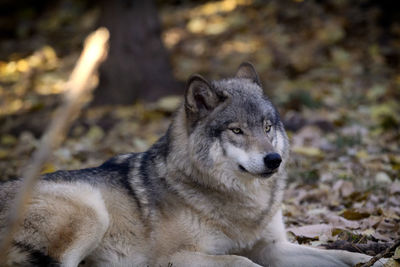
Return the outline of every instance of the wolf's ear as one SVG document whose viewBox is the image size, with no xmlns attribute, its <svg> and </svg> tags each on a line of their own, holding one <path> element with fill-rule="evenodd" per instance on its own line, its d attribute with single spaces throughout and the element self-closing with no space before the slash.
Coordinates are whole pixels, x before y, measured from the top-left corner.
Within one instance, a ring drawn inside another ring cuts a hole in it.
<svg viewBox="0 0 400 267">
<path fill-rule="evenodd" d="M 190 76 L 187 85 L 185 95 L 185 106 L 190 112 L 198 114 L 201 117 L 205 115 L 214 109 L 218 105 L 219 99 L 216 93 L 213 89 L 211 85 L 201 76 L 197 74 Z"/>
<path fill-rule="evenodd" d="M 257 73 L 253 65 L 249 62 L 243 62 L 239 67 L 237 71 L 236 76 L 238 78 L 243 78 L 252 80 L 254 82 L 260 86 L 261 86 L 261 82 L 260 81 Z"/>
</svg>

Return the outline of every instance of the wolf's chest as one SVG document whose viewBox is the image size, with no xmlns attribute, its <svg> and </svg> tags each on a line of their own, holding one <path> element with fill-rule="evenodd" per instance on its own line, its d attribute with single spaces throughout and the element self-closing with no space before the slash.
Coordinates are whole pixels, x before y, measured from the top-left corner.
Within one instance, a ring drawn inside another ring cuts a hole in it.
<svg viewBox="0 0 400 267">
<path fill-rule="evenodd" d="M 272 203 L 270 202 L 263 205 L 253 205 L 237 207 L 236 208 L 225 207 L 224 211 L 220 210 L 217 214 L 211 215 L 215 220 L 210 222 L 210 217 L 204 220 L 204 235 L 197 235 L 199 238 L 198 244 L 204 245 L 203 249 L 207 251 L 211 249 L 215 253 L 225 253 L 242 250 L 252 246 L 261 238 L 265 229 L 280 206 L 280 202 L 277 201 Z"/>
<path fill-rule="evenodd" d="M 262 236 L 264 227 L 258 227 L 251 223 L 239 223 L 235 224 L 228 224 L 223 226 L 219 225 L 208 226 L 205 230 L 202 235 L 196 235 L 195 241 L 198 248 L 202 251 L 212 254 L 224 254 L 236 252 L 246 249 L 253 246 Z"/>
</svg>

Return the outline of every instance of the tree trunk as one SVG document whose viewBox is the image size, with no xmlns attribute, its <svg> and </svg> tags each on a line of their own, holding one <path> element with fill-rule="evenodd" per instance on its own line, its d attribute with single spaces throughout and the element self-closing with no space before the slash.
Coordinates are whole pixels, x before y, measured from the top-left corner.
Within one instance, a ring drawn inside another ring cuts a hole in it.
<svg viewBox="0 0 400 267">
<path fill-rule="evenodd" d="M 153 100 L 168 94 L 181 94 L 183 90 L 182 86 L 173 78 L 172 71 L 166 51 L 161 41 L 160 32 L 160 23 L 155 5 L 152 0 L 116 0 L 112 1 L 102 0 L 101 7 L 100 25 L 108 28 L 110 32 L 110 48 L 107 61 L 103 63 L 100 69 L 100 81 L 99 86 L 95 92 L 93 103 L 95 105 L 108 104 L 132 104 L 136 99 Z"/>
</svg>

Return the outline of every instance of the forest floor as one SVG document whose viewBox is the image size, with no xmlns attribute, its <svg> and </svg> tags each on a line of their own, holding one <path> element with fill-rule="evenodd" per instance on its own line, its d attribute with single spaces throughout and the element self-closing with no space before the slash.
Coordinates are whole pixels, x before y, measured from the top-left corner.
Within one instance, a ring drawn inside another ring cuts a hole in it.
<svg viewBox="0 0 400 267">
<path fill-rule="evenodd" d="M 381 25 L 380 10 L 372 6 L 360 8 L 349 1 L 328 1 L 324 5 L 309 1 L 275 1 L 225 0 L 199 4 L 188 3 L 180 6 L 161 5 L 160 16 L 163 27 L 162 38 L 169 52 L 176 78 L 184 82 L 191 73 L 199 73 L 211 79 L 231 76 L 242 61 L 251 61 L 259 72 L 266 93 L 277 106 L 285 123 L 291 142 L 291 160 L 288 167 L 289 179 L 283 209 L 290 238 L 296 242 L 320 246 L 345 247 L 374 255 L 400 236 L 400 24 Z M 93 28 L 99 14 L 98 8 L 63 7 L 52 11 L 33 23 L 34 35 L 24 36 L 24 23 L 19 29 L 22 38 L 0 42 L 0 169 L 2 180 L 18 176 L 29 160 L 55 108 L 59 104 L 65 83 L 80 52 L 83 37 Z M 71 129 L 65 142 L 55 151 L 51 161 L 44 168 L 43 173 L 63 169 L 75 169 L 98 165 L 115 154 L 145 150 L 167 130 L 174 109 L 180 104 L 181 96 L 171 96 L 152 103 L 138 102 L 129 106 L 87 107 Z"/>
</svg>

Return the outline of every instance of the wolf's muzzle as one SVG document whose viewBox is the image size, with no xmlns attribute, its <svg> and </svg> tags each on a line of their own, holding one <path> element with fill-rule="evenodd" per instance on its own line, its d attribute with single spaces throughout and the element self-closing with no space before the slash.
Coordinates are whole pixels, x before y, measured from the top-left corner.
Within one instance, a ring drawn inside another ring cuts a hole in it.
<svg viewBox="0 0 400 267">
<path fill-rule="evenodd" d="M 281 156 L 277 153 L 268 153 L 264 158 L 264 163 L 268 169 L 273 170 L 277 169 L 280 165 L 282 161 L 282 160 Z"/>
</svg>

